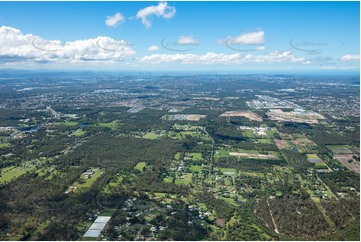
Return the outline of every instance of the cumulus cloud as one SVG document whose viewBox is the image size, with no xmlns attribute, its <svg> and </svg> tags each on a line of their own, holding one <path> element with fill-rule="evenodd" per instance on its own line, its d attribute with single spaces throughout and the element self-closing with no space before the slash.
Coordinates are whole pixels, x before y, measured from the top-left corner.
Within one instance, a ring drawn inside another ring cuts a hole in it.
<svg viewBox="0 0 361 242">
<path fill-rule="evenodd" d="M 130 44 L 123 40 L 115 40 L 109 37 L 105 37 L 99 36 L 92 39 L 79 40 L 62 43 L 58 40 L 46 40 L 38 36 L 30 34 L 24 34 L 18 29 L 5 26 L 0 26 L 0 60 L 3 62 L 13 62 L 30 63 L 28 62 L 47 63 L 51 62 L 58 63 L 79 63 L 92 61 L 113 62 L 118 62 L 124 58 L 134 55 L 135 51 L 131 48 Z"/>
<path fill-rule="evenodd" d="M 275 51 L 268 54 L 262 55 L 254 55 L 250 54 L 242 56 L 240 53 L 230 54 L 219 53 L 209 52 L 203 55 L 189 54 L 154 54 L 146 56 L 140 58 L 140 62 L 153 63 L 151 64 L 168 63 L 176 62 L 185 63 L 191 63 L 210 64 L 219 63 L 232 64 L 255 63 L 277 63 L 281 62 L 292 63 L 306 63 L 305 58 L 301 57 L 295 57 L 290 51 L 286 51 L 282 52 Z"/>
<path fill-rule="evenodd" d="M 347 54 L 343 56 L 339 59 L 341 60 L 339 61 L 344 62 L 356 61 L 360 60 L 360 55 Z"/>
<path fill-rule="evenodd" d="M 150 6 L 145 8 L 138 11 L 136 17 L 137 19 L 141 19 L 143 24 L 147 27 L 145 28 L 150 28 L 151 26 L 151 22 L 149 19 L 150 16 L 154 15 L 158 17 L 161 17 L 165 19 L 170 19 L 174 16 L 176 12 L 176 8 L 172 6 L 168 6 L 167 2 L 159 2 L 157 6 Z"/>
<path fill-rule="evenodd" d="M 264 44 L 264 38 L 265 34 L 264 31 L 259 31 L 255 32 L 248 32 L 240 35 L 236 37 L 229 37 L 224 40 L 217 41 L 220 43 L 230 44 L 245 45 L 255 45 Z"/>
<path fill-rule="evenodd" d="M 155 45 L 150 46 L 147 50 L 150 51 L 155 51 L 159 50 L 159 47 Z"/>
<path fill-rule="evenodd" d="M 119 24 L 120 23 L 124 22 L 124 17 L 121 13 L 117 13 L 112 16 L 107 16 L 105 22 L 106 25 L 110 27 L 113 27 Z"/>
<path fill-rule="evenodd" d="M 194 36 L 182 36 L 177 40 L 177 44 L 184 45 L 196 45 L 200 42 L 192 37 Z"/>
</svg>

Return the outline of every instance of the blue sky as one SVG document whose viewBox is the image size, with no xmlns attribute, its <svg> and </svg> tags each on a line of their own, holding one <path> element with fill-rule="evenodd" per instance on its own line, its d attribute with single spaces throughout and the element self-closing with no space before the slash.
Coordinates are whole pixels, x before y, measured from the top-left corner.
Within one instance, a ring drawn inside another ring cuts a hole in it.
<svg viewBox="0 0 361 242">
<path fill-rule="evenodd" d="M 359 40 L 360 33 L 359 18 L 359 2 L 20 2 L 0 2 L 0 65 L 4 68 L 94 69 L 105 70 L 187 70 L 191 71 L 204 70 L 231 71 L 324 71 L 330 70 L 345 71 L 359 71 Z"/>
</svg>

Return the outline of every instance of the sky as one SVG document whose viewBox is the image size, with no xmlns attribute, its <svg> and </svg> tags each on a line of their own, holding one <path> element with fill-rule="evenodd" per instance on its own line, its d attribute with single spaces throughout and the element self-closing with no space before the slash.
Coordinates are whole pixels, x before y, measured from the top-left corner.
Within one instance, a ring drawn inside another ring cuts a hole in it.
<svg viewBox="0 0 361 242">
<path fill-rule="evenodd" d="M 0 2 L 0 68 L 41 69 L 125 70 L 164 71 L 286 71 L 291 72 L 306 71 L 344 71 L 359 72 L 360 44 L 360 2 L 171 2 L 167 1 L 129 2 L 121 2 Z"/>
</svg>

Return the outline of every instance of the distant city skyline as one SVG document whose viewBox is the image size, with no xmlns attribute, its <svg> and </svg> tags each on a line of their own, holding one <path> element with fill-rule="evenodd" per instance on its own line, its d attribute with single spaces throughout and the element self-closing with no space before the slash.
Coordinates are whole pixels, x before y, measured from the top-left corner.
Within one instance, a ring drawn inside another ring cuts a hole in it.
<svg viewBox="0 0 361 242">
<path fill-rule="evenodd" d="M 64 69 L 146 71 L 273 71 L 290 72 L 309 71 L 314 72 L 323 71 L 359 72 L 360 60 L 360 2 L 178 2 L 153 1 L 155 2 L 0 2 L 0 68 L 39 69 Z"/>
</svg>

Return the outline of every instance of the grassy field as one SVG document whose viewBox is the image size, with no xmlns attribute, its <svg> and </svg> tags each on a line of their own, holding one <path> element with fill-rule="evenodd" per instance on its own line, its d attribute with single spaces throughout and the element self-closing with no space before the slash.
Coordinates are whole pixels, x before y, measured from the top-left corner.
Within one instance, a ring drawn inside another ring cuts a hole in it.
<svg viewBox="0 0 361 242">
<path fill-rule="evenodd" d="M 237 157 L 240 159 L 244 158 L 245 159 L 251 158 L 266 159 L 279 159 L 278 152 L 268 151 L 267 154 L 261 154 L 259 151 L 255 150 L 246 150 L 240 149 L 228 150 L 224 149 L 226 150 L 217 150 L 215 153 L 214 158 L 231 157 Z M 238 155 L 236 154 L 239 153 Z"/>
<path fill-rule="evenodd" d="M 56 125 L 71 126 L 76 126 L 80 123 L 76 122 L 70 121 L 64 121 L 62 122 L 58 122 L 54 124 Z"/>
<path fill-rule="evenodd" d="M 9 146 L 11 144 L 7 143 L 0 143 L 0 148 L 4 148 Z"/>
<path fill-rule="evenodd" d="M 200 171 L 202 167 L 201 166 L 193 165 L 189 167 L 189 170 L 192 172 L 199 172 Z"/>
<path fill-rule="evenodd" d="M 226 173 L 227 174 L 233 174 L 231 173 L 236 174 L 237 170 L 232 168 L 218 168 L 220 171 L 221 172 L 224 174 Z"/>
<path fill-rule="evenodd" d="M 177 152 L 174 156 L 175 161 L 176 160 L 180 160 L 181 154 L 181 152 Z"/>
<path fill-rule="evenodd" d="M 143 172 L 144 167 L 146 167 L 146 162 L 138 162 L 140 163 L 136 163 L 138 164 L 133 168 L 140 171 L 141 172 Z"/>
<path fill-rule="evenodd" d="M 319 159 L 319 157 L 315 154 L 307 154 L 307 158 Z"/>
<path fill-rule="evenodd" d="M 104 173 L 104 171 L 100 169 L 95 169 L 93 168 L 94 172 L 95 171 L 93 175 L 89 178 L 85 175 L 81 175 L 80 180 L 81 178 L 81 182 L 77 181 L 73 183 L 74 184 L 67 189 L 68 193 L 71 189 L 71 187 L 76 187 L 76 188 L 75 192 L 91 187 L 94 182 Z"/>
<path fill-rule="evenodd" d="M 187 185 L 191 183 L 192 179 L 192 174 L 190 173 L 185 173 L 185 174 L 181 176 L 183 177 L 179 177 L 175 180 L 175 184 L 182 185 Z"/>
<path fill-rule="evenodd" d="M 170 176 L 165 178 L 162 180 L 166 183 L 172 183 L 173 179 L 173 178 L 174 177 Z"/>
<path fill-rule="evenodd" d="M 121 183 L 123 181 L 123 177 L 122 176 L 118 176 L 115 180 L 112 180 L 111 183 L 110 181 L 108 185 L 112 187 L 114 187 Z"/>
<path fill-rule="evenodd" d="M 154 132 L 149 132 L 145 134 L 141 137 L 143 138 L 146 139 L 158 139 L 160 136 Z"/>
<path fill-rule="evenodd" d="M 347 145 L 328 145 L 330 146 L 325 146 L 329 149 L 335 154 L 351 154 L 352 152 L 352 147 Z"/>
<path fill-rule="evenodd" d="M 202 131 L 180 131 L 178 132 L 170 131 L 168 132 L 167 133 L 167 137 L 175 139 L 179 139 L 181 140 L 191 138 L 196 138 L 200 139 L 204 141 L 210 141 L 210 138 Z"/>
<path fill-rule="evenodd" d="M 175 124 L 173 125 L 173 129 L 179 130 L 192 131 L 202 130 L 204 128 L 201 126 L 187 125 L 183 125 Z"/>
<path fill-rule="evenodd" d="M 242 171 L 240 172 L 242 175 L 249 176 L 255 176 L 264 178 L 266 176 L 262 173 L 258 172 L 252 172 Z"/>
<path fill-rule="evenodd" d="M 266 144 L 272 144 L 273 142 L 273 140 L 271 139 L 255 139 L 255 143 Z"/>
<path fill-rule="evenodd" d="M 116 130 L 117 129 L 119 125 L 118 121 L 114 120 L 114 121 L 106 123 L 100 123 L 93 125 L 96 127 L 102 127 L 109 128 L 113 130 Z"/>
<path fill-rule="evenodd" d="M 75 131 L 69 136 L 74 136 L 79 137 L 85 135 L 86 131 L 82 130 L 83 129 L 79 129 Z"/>
<path fill-rule="evenodd" d="M 34 168 L 34 166 L 22 167 L 10 166 L 12 167 L 8 167 L 1 169 L 0 178 L 0 183 L 4 183 L 9 182 L 14 179 L 24 174 L 29 171 L 33 170 Z"/>
<path fill-rule="evenodd" d="M 187 160 L 198 161 L 203 160 L 202 155 L 202 154 L 198 152 L 193 152 L 195 153 L 185 153 L 185 158 L 183 159 Z"/>
</svg>

